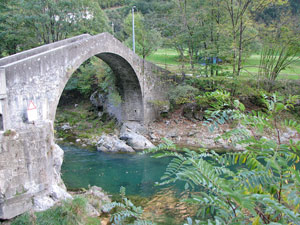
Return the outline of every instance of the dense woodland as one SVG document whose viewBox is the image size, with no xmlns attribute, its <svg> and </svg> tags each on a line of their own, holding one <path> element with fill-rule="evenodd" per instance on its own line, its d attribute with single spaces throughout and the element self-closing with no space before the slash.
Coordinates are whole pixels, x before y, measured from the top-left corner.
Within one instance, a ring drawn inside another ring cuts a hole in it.
<svg viewBox="0 0 300 225">
<path fill-rule="evenodd" d="M 229 62 L 232 66 L 232 75 L 239 76 L 243 66 L 243 60 L 253 52 L 266 51 L 271 48 L 278 52 L 284 49 L 283 54 L 294 55 L 299 46 L 299 18 L 300 2 L 296 0 L 238 0 L 234 1 L 228 0 L 156 0 L 146 1 L 142 0 L 128 1 L 73 0 L 69 1 L 63 0 L 58 1 L 52 0 L 39 1 L 25 0 L 14 0 L 6 1 L 2 0 L 0 4 L 0 56 L 5 56 L 37 46 L 49 43 L 84 33 L 95 34 L 106 31 L 113 33 L 117 38 L 131 45 L 131 25 L 130 14 L 132 6 L 136 6 L 136 29 L 137 51 L 142 57 L 146 57 L 159 47 L 168 47 L 176 49 L 179 55 L 179 62 L 189 62 L 192 70 L 199 60 L 205 60 L 210 67 L 208 71 L 211 76 L 218 75 L 219 70 L 208 62 L 215 56 L 225 62 Z"/>
<path fill-rule="evenodd" d="M 157 50 L 167 49 L 176 55 L 173 62 L 176 66 L 172 79 L 174 85 L 168 94 L 171 105 L 169 115 L 175 109 L 189 105 L 196 105 L 196 110 L 202 110 L 204 114 L 204 125 L 212 132 L 227 123 L 232 129 L 219 137 L 230 141 L 232 145 L 239 144 L 244 146 L 244 151 L 219 154 L 202 148 L 195 151 L 177 148 L 170 140 L 145 153 L 152 153 L 156 157 L 173 157 L 162 180 L 161 185 L 184 180 L 187 194 L 184 202 L 197 208 L 197 213 L 185 218 L 185 224 L 300 224 L 300 175 L 299 170 L 300 140 L 284 140 L 283 131 L 295 131 L 297 138 L 300 134 L 299 111 L 300 82 L 282 72 L 293 66 L 292 73 L 299 76 L 300 36 L 300 0 L 121 0 L 0 0 L 0 56 L 4 57 L 28 49 L 84 33 L 97 34 L 103 32 L 109 32 L 129 47 L 132 46 L 131 10 L 135 5 L 136 51 L 143 59 L 154 57 Z M 115 86 L 116 81 L 109 67 L 95 58 L 91 58 L 76 71 L 65 88 L 68 93 L 78 93 L 87 98 L 96 90 L 105 93 L 112 93 L 117 102 L 123 101 Z M 114 202 L 106 206 L 108 212 L 112 209 L 111 222 L 115 224 L 154 224 L 144 217 L 142 208 L 135 206 L 125 195 L 125 191 L 121 189 L 121 202 Z M 73 216 L 79 212 L 85 214 L 80 205 L 74 206 L 70 203 L 62 214 L 54 214 L 67 223 L 68 218 L 72 218 L 72 224 L 88 224 L 85 216 Z M 253 53 L 259 57 L 257 63 L 251 65 L 248 60 Z M 23 224 L 31 218 L 23 217 L 16 220 L 15 224 Z M 152 102 L 160 107 L 166 102 Z M 161 59 L 161 65 L 165 64 L 167 59 Z M 231 165 L 239 165 L 237 169 L 232 169 Z M 100 224 L 96 219 L 92 224 Z M 74 213 L 74 207 L 80 209 Z"/>
</svg>

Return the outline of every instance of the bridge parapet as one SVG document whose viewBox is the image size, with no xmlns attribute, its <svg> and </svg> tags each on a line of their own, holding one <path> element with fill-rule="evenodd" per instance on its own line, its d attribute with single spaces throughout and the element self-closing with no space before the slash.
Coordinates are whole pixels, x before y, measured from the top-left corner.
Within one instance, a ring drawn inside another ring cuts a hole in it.
<svg viewBox="0 0 300 225">
<path fill-rule="evenodd" d="M 81 35 L 63 40 L 56 42 L 48 44 L 35 48 L 25 51 L 0 59 L 0 66 L 8 65 L 8 64 L 16 62 L 20 60 L 25 59 L 31 56 L 32 56 L 45 52 L 49 50 L 63 46 L 87 38 L 92 36 L 88 34 L 83 34 Z"/>
</svg>

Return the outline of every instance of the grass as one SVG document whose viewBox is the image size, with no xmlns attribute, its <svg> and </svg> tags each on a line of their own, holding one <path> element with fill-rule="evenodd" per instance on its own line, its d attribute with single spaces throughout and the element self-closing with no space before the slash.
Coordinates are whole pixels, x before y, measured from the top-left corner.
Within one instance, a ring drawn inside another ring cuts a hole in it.
<svg viewBox="0 0 300 225">
<path fill-rule="evenodd" d="M 181 65 L 179 61 L 179 54 L 173 49 L 159 49 L 154 53 L 146 58 L 147 60 L 156 64 L 159 66 L 169 70 L 173 72 L 177 72 L 180 71 Z M 257 75 L 260 59 L 260 55 L 256 54 L 252 54 L 251 56 L 246 59 L 243 65 L 244 69 L 242 71 L 241 75 L 245 77 L 253 76 Z M 297 61 L 281 72 L 278 79 L 294 79 L 292 80 L 300 79 L 300 58 Z M 190 70 L 190 65 L 187 61 L 185 64 L 185 68 L 188 74 L 193 72 Z M 224 71 L 231 71 L 230 65 L 222 65 Z M 195 68 L 199 70 L 204 69 L 204 67 L 198 64 Z"/>
<path fill-rule="evenodd" d="M 116 126 L 115 120 L 111 119 L 99 118 L 96 111 L 92 107 L 88 100 L 87 102 L 82 101 L 75 107 L 72 105 L 67 105 L 58 107 L 56 115 L 55 127 L 58 128 L 67 123 L 74 128 L 71 132 L 62 130 L 57 128 L 56 134 L 57 137 L 66 139 L 69 141 L 74 141 L 76 138 L 93 139 L 94 136 L 100 136 L 103 132 L 108 133 L 112 133 Z"/>
<path fill-rule="evenodd" d="M 101 221 L 96 218 L 92 218 L 88 217 L 86 209 L 87 199 L 79 197 L 76 197 L 72 200 L 65 201 L 60 205 L 55 206 L 47 210 L 42 212 L 30 213 L 26 213 L 22 215 L 17 217 L 12 221 L 11 220 L 11 225 L 43 225 L 47 224 L 52 225 L 74 224 L 74 225 L 78 224 L 100 225 Z"/>
</svg>

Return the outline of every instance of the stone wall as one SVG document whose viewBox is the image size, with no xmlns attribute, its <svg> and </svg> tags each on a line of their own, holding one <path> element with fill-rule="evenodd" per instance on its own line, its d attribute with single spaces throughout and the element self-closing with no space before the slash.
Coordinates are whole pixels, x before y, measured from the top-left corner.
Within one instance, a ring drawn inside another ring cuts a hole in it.
<svg viewBox="0 0 300 225">
<path fill-rule="evenodd" d="M 63 192 L 64 186 L 60 179 L 60 168 L 62 161 L 62 154 L 53 141 L 53 130 L 50 122 L 37 125 L 31 125 L 21 131 L 9 130 L 0 133 L 0 215 L 0 219 L 9 219 L 27 211 L 33 208 L 35 203 L 41 197 L 53 195 L 53 191 L 57 190 L 57 185 L 60 184 L 62 189 L 58 190 Z M 55 198 L 53 202 L 54 205 Z"/>
</svg>

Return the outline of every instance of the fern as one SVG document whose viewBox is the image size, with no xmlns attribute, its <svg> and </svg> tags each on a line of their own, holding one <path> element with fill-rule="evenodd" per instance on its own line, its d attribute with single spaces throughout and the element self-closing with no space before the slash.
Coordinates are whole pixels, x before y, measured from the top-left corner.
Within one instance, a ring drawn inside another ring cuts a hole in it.
<svg viewBox="0 0 300 225">
<path fill-rule="evenodd" d="M 144 220 L 142 218 L 143 210 L 141 207 L 137 207 L 126 197 L 125 192 L 125 188 L 121 186 L 120 190 L 120 194 L 122 198 L 122 202 L 112 202 L 107 204 L 103 206 L 103 211 L 106 212 L 110 212 L 115 209 L 116 211 L 117 212 L 111 214 L 111 218 L 110 221 L 114 225 L 118 225 L 129 224 L 131 223 L 127 221 L 133 220 L 133 224 L 136 225 L 150 225 L 155 224 L 150 221 Z"/>
<path fill-rule="evenodd" d="M 295 168 L 300 158 L 300 141 L 296 142 L 292 141 L 286 144 L 281 143 L 277 125 L 278 115 L 284 110 L 288 110 L 291 106 L 291 101 L 274 95 L 270 97 L 264 96 L 264 101 L 268 110 L 267 113 L 253 111 L 248 114 L 243 114 L 243 108 L 238 108 L 238 102 L 235 103 L 235 109 L 219 109 L 214 112 L 210 112 L 211 116 L 206 123 L 212 130 L 231 120 L 235 120 L 242 125 L 231 131 L 224 134 L 221 138 L 230 139 L 234 142 L 245 145 L 245 151 L 241 152 L 226 153 L 220 156 L 213 151 L 208 152 L 202 149 L 198 153 L 185 149 L 181 150 L 175 147 L 170 141 L 167 146 L 171 146 L 178 152 L 170 152 L 161 146 L 153 151 L 156 157 L 173 157 L 164 174 L 162 185 L 180 180 L 186 182 L 186 188 L 197 189 L 197 193 L 185 201 L 198 205 L 200 209 L 197 215 L 197 222 L 187 218 L 187 224 L 243 224 L 251 221 L 255 224 L 265 223 L 272 224 L 300 224 L 299 212 L 300 204 L 300 172 Z M 262 132 L 266 129 L 273 132 L 278 136 L 276 141 L 253 136 L 245 127 L 250 127 Z M 299 123 L 290 120 L 285 121 L 285 125 L 299 131 Z"/>
</svg>

